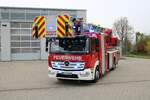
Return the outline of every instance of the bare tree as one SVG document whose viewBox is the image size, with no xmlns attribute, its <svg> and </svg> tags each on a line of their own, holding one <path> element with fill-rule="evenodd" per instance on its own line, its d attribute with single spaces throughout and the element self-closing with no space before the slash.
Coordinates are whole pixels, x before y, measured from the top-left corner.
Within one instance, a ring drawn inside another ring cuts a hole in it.
<svg viewBox="0 0 150 100">
<path fill-rule="evenodd" d="M 127 17 L 121 17 L 120 19 L 115 21 L 113 25 L 113 31 L 118 34 L 121 40 L 120 47 L 121 45 L 121 54 L 122 56 L 122 51 L 125 55 L 127 52 L 127 38 L 128 32 L 129 34 L 132 29 L 133 29 L 129 24 Z"/>
</svg>

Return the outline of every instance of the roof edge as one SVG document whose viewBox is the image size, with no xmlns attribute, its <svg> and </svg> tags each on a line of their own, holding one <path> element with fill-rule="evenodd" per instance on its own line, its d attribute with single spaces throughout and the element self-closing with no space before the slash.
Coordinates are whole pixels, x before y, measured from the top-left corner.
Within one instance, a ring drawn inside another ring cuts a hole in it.
<svg viewBox="0 0 150 100">
<path fill-rule="evenodd" d="M 77 11 L 88 11 L 85 9 L 76 9 L 62 8 L 45 8 L 31 7 L 20 7 L 6 6 L 0 6 L 0 8 L 9 9 L 36 9 L 49 10 L 64 10 Z"/>
</svg>

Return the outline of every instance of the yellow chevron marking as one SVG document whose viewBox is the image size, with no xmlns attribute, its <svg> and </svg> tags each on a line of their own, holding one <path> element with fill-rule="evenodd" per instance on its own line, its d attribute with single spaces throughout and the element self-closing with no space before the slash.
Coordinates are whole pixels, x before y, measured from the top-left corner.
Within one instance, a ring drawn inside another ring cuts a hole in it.
<svg viewBox="0 0 150 100">
<path fill-rule="evenodd" d="M 65 30 L 59 25 L 57 26 L 65 35 Z"/>
<path fill-rule="evenodd" d="M 58 31 L 57 30 L 56 35 L 59 37 L 63 37 L 63 35 Z"/>
<path fill-rule="evenodd" d="M 46 21 L 43 19 L 42 20 L 38 25 L 39 28 L 41 25 L 42 24 Z M 45 25 L 45 24 L 44 23 L 44 25 Z"/>
<path fill-rule="evenodd" d="M 68 20 L 63 14 L 62 18 L 66 21 L 64 22 L 69 22 L 69 18 Z"/>
<path fill-rule="evenodd" d="M 39 28 L 39 34 L 37 35 L 40 35 L 42 31 L 45 27 L 44 24 L 41 28 L 40 30 Z M 46 32 L 44 30 L 44 32 L 42 34 Z"/>
<path fill-rule="evenodd" d="M 65 22 L 64 22 L 59 18 L 56 20 L 58 21 L 64 26 L 65 26 Z M 57 22 L 57 24 L 58 24 L 58 23 Z"/>
<path fill-rule="evenodd" d="M 35 23 L 39 23 L 38 22 L 42 17 L 43 16 L 38 16 L 36 20 L 35 19 Z"/>
</svg>

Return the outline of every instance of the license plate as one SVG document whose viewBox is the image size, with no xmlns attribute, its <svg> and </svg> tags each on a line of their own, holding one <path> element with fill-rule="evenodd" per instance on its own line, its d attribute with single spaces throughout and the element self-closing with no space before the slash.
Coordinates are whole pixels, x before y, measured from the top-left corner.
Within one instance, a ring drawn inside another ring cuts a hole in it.
<svg viewBox="0 0 150 100">
<path fill-rule="evenodd" d="M 62 72 L 62 74 L 67 75 L 72 75 L 72 72 Z"/>
</svg>

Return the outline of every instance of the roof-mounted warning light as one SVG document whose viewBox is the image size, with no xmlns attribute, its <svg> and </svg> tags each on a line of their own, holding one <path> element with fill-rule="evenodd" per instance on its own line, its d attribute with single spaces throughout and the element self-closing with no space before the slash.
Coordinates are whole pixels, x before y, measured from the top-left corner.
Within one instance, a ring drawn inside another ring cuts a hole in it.
<svg viewBox="0 0 150 100">
<path fill-rule="evenodd" d="M 73 26 L 72 27 L 73 31 L 75 34 L 76 35 L 80 35 L 82 30 L 82 28 L 83 24 L 82 26 L 83 22 L 82 24 L 83 18 L 73 18 L 72 20 Z"/>
</svg>

